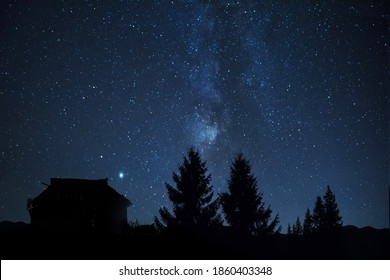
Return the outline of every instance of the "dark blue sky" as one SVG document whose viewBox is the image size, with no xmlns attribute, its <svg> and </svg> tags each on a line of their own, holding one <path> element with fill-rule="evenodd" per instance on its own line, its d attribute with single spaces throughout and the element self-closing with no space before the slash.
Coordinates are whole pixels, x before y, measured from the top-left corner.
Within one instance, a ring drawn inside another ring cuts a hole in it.
<svg viewBox="0 0 390 280">
<path fill-rule="evenodd" d="M 280 218 L 284 228 L 298 216 L 302 218 L 307 207 L 313 208 L 316 195 L 323 195 L 328 184 L 335 194 L 345 224 L 380 227 L 388 226 L 389 142 L 389 5 L 382 1 L 320 1 L 279 1 L 56 1 L 2 1 L 0 5 L 0 127 L 2 134 L 0 141 L 0 220 L 29 221 L 26 200 L 39 194 L 51 177 L 110 178 L 109 184 L 135 204 L 129 210 L 129 219 L 150 224 L 161 206 L 172 207 L 163 182 L 172 183 L 171 173 L 176 171 L 189 145 L 195 145 L 207 161 L 215 193 L 226 191 L 231 161 L 241 151 L 250 161 L 265 201 Z"/>
</svg>

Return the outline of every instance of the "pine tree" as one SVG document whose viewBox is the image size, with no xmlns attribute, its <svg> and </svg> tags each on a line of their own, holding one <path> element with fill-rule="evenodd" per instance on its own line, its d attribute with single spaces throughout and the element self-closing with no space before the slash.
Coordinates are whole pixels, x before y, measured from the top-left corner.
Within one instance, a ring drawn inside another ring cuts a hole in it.
<svg viewBox="0 0 390 280">
<path fill-rule="evenodd" d="M 278 215 L 270 222 L 272 211 L 269 206 L 265 208 L 263 200 L 263 193 L 258 193 L 257 180 L 251 172 L 251 167 L 249 161 L 244 158 L 243 154 L 240 153 L 233 161 L 230 171 L 230 177 L 228 181 L 228 192 L 222 193 L 220 196 L 222 208 L 227 222 L 232 228 L 241 232 L 246 232 L 255 235 L 265 233 L 273 233 L 280 232 L 281 228 L 275 229 L 279 223 L 279 219 Z"/>
<path fill-rule="evenodd" d="M 341 218 L 334 193 L 331 191 L 330 186 L 327 186 L 327 189 L 324 196 L 324 206 L 325 212 L 323 225 L 325 230 L 331 231 L 334 230 L 340 229 L 342 225 L 342 218 Z"/>
<path fill-rule="evenodd" d="M 162 207 L 159 212 L 161 217 L 161 221 L 155 216 L 155 226 L 160 229 L 166 227 L 176 227 L 195 228 L 202 229 L 215 226 L 222 224 L 220 216 L 218 212 L 219 203 L 218 199 L 213 200 L 213 188 L 210 184 L 211 180 L 211 174 L 207 174 L 206 162 L 202 160 L 198 151 L 192 146 L 184 158 L 183 163 L 179 168 L 179 173 L 173 173 L 173 180 L 176 185 L 176 188 L 169 184 L 165 183 L 168 193 L 169 198 L 173 204 L 173 214 L 171 214 L 167 208 Z"/>
<path fill-rule="evenodd" d="M 313 218 L 310 212 L 310 210 L 311 209 L 307 208 L 304 219 L 303 228 L 303 234 L 309 234 L 313 232 L 314 231 Z"/>
<path fill-rule="evenodd" d="M 303 228 L 300 220 L 298 216 L 295 223 L 293 226 L 293 234 L 301 235 L 303 232 Z"/>
<path fill-rule="evenodd" d="M 320 196 L 317 196 L 317 197 L 313 211 L 313 213 L 312 218 L 314 231 L 321 231 L 324 229 L 325 209 L 322 199 Z"/>
</svg>

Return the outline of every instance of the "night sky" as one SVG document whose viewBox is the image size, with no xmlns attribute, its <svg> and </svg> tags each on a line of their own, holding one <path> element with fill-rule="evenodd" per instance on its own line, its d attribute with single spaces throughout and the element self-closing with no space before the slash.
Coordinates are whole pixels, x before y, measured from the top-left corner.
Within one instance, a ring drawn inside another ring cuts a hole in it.
<svg viewBox="0 0 390 280">
<path fill-rule="evenodd" d="M 307 207 L 313 208 L 316 195 L 324 195 L 327 184 L 333 189 L 345 225 L 388 227 L 390 171 L 389 166 L 389 4 L 380 1 L 243 1 L 0 1 L 0 130 L 0 220 L 30 222 L 25 200 L 39 194 L 52 177 L 65 177 L 94 179 L 109 178 L 109 184 L 132 201 L 128 214 L 129 221 L 138 220 L 140 224 L 151 223 L 161 206 L 171 208 L 164 182 L 172 183 L 172 172 L 176 172 L 190 146 L 195 145 L 207 162 L 216 194 L 226 191 L 230 165 L 236 154 L 242 151 L 249 160 L 266 204 L 279 215 L 284 229 L 299 216 L 303 218 Z"/>
</svg>

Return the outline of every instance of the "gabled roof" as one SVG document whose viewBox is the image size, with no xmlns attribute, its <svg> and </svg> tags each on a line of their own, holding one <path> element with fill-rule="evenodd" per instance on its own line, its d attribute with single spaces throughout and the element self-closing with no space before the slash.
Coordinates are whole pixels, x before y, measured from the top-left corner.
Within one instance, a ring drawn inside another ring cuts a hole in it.
<svg viewBox="0 0 390 280">
<path fill-rule="evenodd" d="M 114 189 L 108 185 L 108 179 L 89 180 L 87 179 L 63 178 L 51 178 L 49 186 L 40 194 L 36 198 L 32 200 L 32 206 L 35 207 L 42 203 L 56 199 L 57 198 L 53 196 L 62 195 L 72 196 L 73 195 L 81 197 L 88 200 L 95 200 L 99 203 L 100 202 L 116 200 L 117 202 L 122 203 L 127 207 L 131 205 L 130 201 Z"/>
</svg>

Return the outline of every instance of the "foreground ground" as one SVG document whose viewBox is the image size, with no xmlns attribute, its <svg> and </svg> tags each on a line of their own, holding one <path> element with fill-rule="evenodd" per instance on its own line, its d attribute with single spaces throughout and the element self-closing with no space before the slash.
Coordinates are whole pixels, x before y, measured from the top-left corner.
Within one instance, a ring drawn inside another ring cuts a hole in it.
<svg viewBox="0 0 390 280">
<path fill-rule="evenodd" d="M 142 226 L 121 235 L 90 232 L 60 231 L 38 231 L 25 224 L 1 223 L 0 236 L 1 259 L 390 259 L 390 231 L 386 229 L 379 230 L 367 227 L 360 229 L 353 226 L 344 227 L 341 232 L 334 234 L 299 236 L 281 234 L 272 236 L 251 237 L 235 233 L 225 229 L 218 231 L 197 233 L 185 231 L 174 231 L 156 232 L 149 226 Z"/>
</svg>

